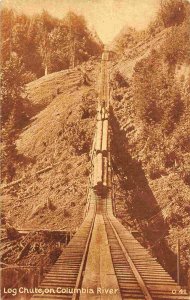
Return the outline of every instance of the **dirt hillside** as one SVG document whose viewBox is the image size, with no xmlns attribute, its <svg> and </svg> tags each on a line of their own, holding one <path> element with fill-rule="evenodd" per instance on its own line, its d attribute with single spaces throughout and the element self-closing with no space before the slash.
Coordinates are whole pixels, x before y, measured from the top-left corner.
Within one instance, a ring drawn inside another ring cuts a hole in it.
<svg viewBox="0 0 190 300">
<path fill-rule="evenodd" d="M 21 157 L 21 164 L 14 179 L 24 178 L 21 183 L 4 191 L 3 200 L 3 205 L 6 222 L 11 224 L 18 228 L 44 228 L 74 230 L 81 224 L 85 207 L 89 170 L 89 153 L 91 146 L 94 130 L 94 119 L 96 106 L 97 90 L 97 85 L 96 81 L 99 71 L 99 60 L 92 60 L 72 70 L 67 70 L 51 74 L 28 84 L 27 89 L 27 95 L 33 105 L 35 114 L 30 123 L 23 131 L 16 142 L 18 151 Z M 43 173 L 36 175 L 37 171 L 45 169 Z"/>
</svg>

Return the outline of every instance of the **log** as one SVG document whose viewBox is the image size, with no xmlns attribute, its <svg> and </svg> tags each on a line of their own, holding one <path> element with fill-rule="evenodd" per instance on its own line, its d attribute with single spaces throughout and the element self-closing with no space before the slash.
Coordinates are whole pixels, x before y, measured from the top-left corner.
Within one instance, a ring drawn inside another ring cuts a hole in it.
<svg viewBox="0 0 190 300">
<path fill-rule="evenodd" d="M 103 186 L 106 187 L 107 187 L 107 177 L 108 163 L 107 157 L 103 157 Z"/>
<path fill-rule="evenodd" d="M 105 108 L 103 106 L 102 110 L 101 115 L 102 120 L 104 120 L 105 116 Z"/>
<path fill-rule="evenodd" d="M 99 153 L 101 151 L 102 137 L 102 121 L 97 121 L 97 129 L 96 140 L 95 147 L 96 153 Z"/>
<path fill-rule="evenodd" d="M 36 175 L 38 175 L 48 171 L 52 169 L 53 167 L 53 165 L 51 165 L 47 167 L 36 172 Z"/>
<path fill-rule="evenodd" d="M 102 153 L 98 153 L 97 156 L 97 185 L 102 185 L 103 174 L 102 170 L 103 172 L 102 168 L 103 164 Z"/>
<path fill-rule="evenodd" d="M 103 127 L 102 142 L 102 152 L 104 156 L 107 152 L 108 148 L 108 120 L 104 120 L 103 123 Z"/>
<path fill-rule="evenodd" d="M 93 187 L 96 191 L 97 190 L 102 187 L 103 174 L 102 171 L 102 165 L 103 161 L 102 160 L 102 153 L 98 153 L 95 158 L 94 161 L 94 174 Z"/>
<path fill-rule="evenodd" d="M 105 114 L 104 119 L 107 120 L 108 120 L 108 112 L 105 112 Z"/>
<path fill-rule="evenodd" d="M 34 233 L 41 232 L 46 233 L 59 234 L 63 234 L 63 235 L 67 233 L 67 231 L 65 230 L 52 230 L 48 229 L 44 228 L 46 229 L 17 229 L 17 231 L 21 234 L 25 235 L 29 233 Z M 64 228 L 66 228 L 65 226 Z"/>
<path fill-rule="evenodd" d="M 101 111 L 102 110 L 98 111 L 97 116 L 97 121 L 101 121 L 102 119 L 101 115 Z"/>
<path fill-rule="evenodd" d="M 98 170 L 97 165 L 97 156 L 95 156 L 94 159 L 94 170 L 93 175 L 94 173 L 93 182 L 93 187 L 96 188 L 97 186 L 97 174 Z"/>
<path fill-rule="evenodd" d="M 22 182 L 26 177 L 26 176 L 23 177 L 15 181 L 9 182 L 11 183 L 1 185 L 0 188 L 1 189 L 5 189 L 18 184 Z M 47 166 L 47 167 L 35 172 L 35 175 L 33 176 L 41 174 L 50 170 L 55 166 L 59 164 L 60 163 L 54 163 L 54 164 Z"/>
<path fill-rule="evenodd" d="M 17 184 L 21 183 L 23 179 L 22 177 L 21 179 L 19 179 L 15 181 L 13 181 L 7 184 L 2 185 L 0 188 L 3 189 L 8 188 Z"/>
</svg>

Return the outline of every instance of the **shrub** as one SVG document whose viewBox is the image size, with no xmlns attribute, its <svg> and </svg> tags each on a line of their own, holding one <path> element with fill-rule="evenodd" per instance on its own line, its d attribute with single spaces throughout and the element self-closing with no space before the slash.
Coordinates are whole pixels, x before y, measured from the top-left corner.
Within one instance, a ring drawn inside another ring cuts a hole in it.
<svg viewBox="0 0 190 300">
<path fill-rule="evenodd" d="M 87 118 L 94 117 L 96 113 L 96 108 L 97 94 L 95 90 L 91 89 L 86 93 L 84 93 L 82 99 L 82 103 L 80 107 L 81 117 L 81 119 L 85 119 Z"/>
<path fill-rule="evenodd" d="M 171 93 L 170 97 L 172 98 L 168 99 L 167 100 L 167 104 L 165 108 L 165 113 L 163 123 L 163 128 L 166 134 L 170 134 L 174 129 L 176 124 L 180 121 L 180 117 L 182 116 L 184 109 L 184 105 L 181 99 L 181 95 L 174 92 L 175 93 Z"/>
<path fill-rule="evenodd" d="M 24 76 L 24 81 L 26 84 L 37 79 L 37 78 L 36 74 L 32 73 L 31 71 L 27 71 Z"/>
<path fill-rule="evenodd" d="M 136 110 L 139 117 L 149 125 L 154 126 L 158 123 L 160 124 L 166 134 L 171 133 L 174 129 L 176 124 L 179 122 L 184 110 L 184 104 L 182 100 L 181 92 L 179 87 L 176 83 L 175 79 L 172 74 L 168 74 L 168 70 L 162 60 L 162 56 L 155 51 L 153 51 L 147 59 L 143 59 L 135 65 L 134 80 L 134 97 L 136 106 Z"/>
<path fill-rule="evenodd" d="M 178 27 L 172 27 L 171 30 L 168 34 L 165 41 L 162 46 L 160 50 L 160 52 L 163 56 L 164 60 L 168 63 L 169 67 L 173 65 L 175 67 L 176 63 L 189 62 L 190 42 L 189 21 L 185 22 L 180 26 Z"/>
<path fill-rule="evenodd" d="M 186 185 L 190 186 L 190 168 L 188 162 L 189 164 L 189 160 L 184 166 L 183 164 L 183 168 L 180 172 L 180 175 L 183 181 Z"/>
<path fill-rule="evenodd" d="M 68 141 L 75 151 L 76 155 L 80 155 L 84 153 L 88 153 L 90 150 L 91 139 L 90 138 L 88 133 L 86 129 L 82 127 L 82 124 L 71 123 L 68 129 L 69 132 Z"/>
<path fill-rule="evenodd" d="M 66 218 L 71 216 L 70 212 L 65 208 L 64 207 L 63 214 L 65 218 L 66 216 Z"/>
<path fill-rule="evenodd" d="M 161 118 L 161 113 L 160 109 L 157 104 L 154 100 L 149 100 L 151 101 L 144 101 L 143 105 L 140 107 L 140 111 L 142 118 L 144 118 L 146 122 L 150 124 L 159 122 Z"/>
<path fill-rule="evenodd" d="M 148 58 L 143 59 L 136 64 L 134 71 L 134 96 L 136 107 L 137 113 L 142 120 L 149 124 L 160 122 L 163 113 L 161 108 L 160 101 L 161 103 L 163 98 L 166 91 L 166 87 L 165 89 L 166 84 L 165 79 L 167 78 L 165 73 L 162 67 L 162 62 L 160 57 L 157 52 L 152 52 Z M 160 92 L 161 88 L 163 90 L 162 95 Z"/>
<path fill-rule="evenodd" d="M 185 5 L 183 0 L 162 0 L 161 3 L 161 5 L 160 12 L 159 12 L 165 27 L 167 28 L 168 27 L 181 24 L 184 20 L 186 14 L 185 11 Z"/>
<path fill-rule="evenodd" d="M 24 103 L 27 100 L 23 98 L 24 86 L 27 72 L 26 72 L 23 64 L 20 58 L 15 54 L 10 57 L 10 59 L 3 65 L 2 72 L 2 117 L 2 122 L 3 126 L 10 117 L 10 116 L 14 114 L 14 124 L 15 128 L 20 128 L 20 119 L 26 118 L 27 114 L 25 110 Z"/>
<path fill-rule="evenodd" d="M 125 94 L 121 91 L 114 91 L 112 94 L 112 98 L 117 101 L 119 102 L 123 99 L 124 95 Z"/>
<path fill-rule="evenodd" d="M 190 152 L 190 146 L 189 135 L 188 131 L 184 131 L 186 132 L 181 132 L 180 136 L 179 137 L 176 141 L 176 143 L 180 148 L 180 152 L 183 153 Z"/>
<path fill-rule="evenodd" d="M 114 79 L 117 83 L 118 87 L 129 87 L 129 84 L 122 74 L 118 71 L 116 73 L 115 71 L 114 78 Z"/>
</svg>

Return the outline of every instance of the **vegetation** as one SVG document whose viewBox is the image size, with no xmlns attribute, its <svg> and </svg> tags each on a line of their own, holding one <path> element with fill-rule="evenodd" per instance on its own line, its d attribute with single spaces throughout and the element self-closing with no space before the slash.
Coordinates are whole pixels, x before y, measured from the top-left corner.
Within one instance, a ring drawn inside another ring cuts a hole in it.
<svg viewBox="0 0 190 300">
<path fill-rule="evenodd" d="M 100 54 L 102 46 L 97 37 L 92 35 L 88 29 L 84 18 L 73 13 L 74 12 L 69 12 L 66 17 L 60 20 L 51 16 L 48 12 L 44 11 L 41 14 L 30 17 L 26 15 L 17 13 L 11 9 L 3 8 L 1 12 L 2 25 L 1 28 L 3 44 L 2 45 L 2 57 L 3 63 L 10 59 L 12 52 L 17 53 L 18 57 L 21 58 L 27 71 L 30 71 L 38 77 L 42 76 L 45 74 L 61 70 L 80 63 L 86 60 L 91 56 L 95 56 Z"/>
<path fill-rule="evenodd" d="M 15 142 L 19 130 L 25 126 L 30 116 L 29 111 L 29 104 L 24 94 L 24 85 L 27 81 L 31 74 L 25 70 L 24 66 L 19 57 L 15 54 L 11 55 L 10 59 L 6 61 L 2 68 L 2 129 L 3 151 L 2 177 L 6 176 L 8 182 L 12 179 L 15 174 L 15 162 L 18 158 Z"/>
<path fill-rule="evenodd" d="M 179 77 L 180 70 L 181 66 L 190 65 L 189 56 L 190 42 L 189 25 L 190 5 L 187 6 L 184 1 L 176 1 L 177 4 L 173 5 L 174 0 L 162 2 L 160 13 L 158 13 L 157 20 L 161 13 L 164 13 L 164 17 L 168 20 L 168 24 L 179 4 L 183 6 L 183 10 L 184 18 L 176 23 L 171 23 L 171 27 L 165 36 L 161 45 L 158 49 L 154 49 L 147 57 L 142 59 L 136 63 L 133 76 L 134 96 L 136 108 L 136 112 L 139 118 L 144 123 L 144 139 L 148 138 L 147 142 L 146 151 L 147 157 L 151 158 L 147 167 L 150 177 L 153 179 L 157 178 L 164 174 L 168 168 L 172 168 L 178 171 L 181 177 L 187 185 L 188 179 L 187 160 L 187 155 L 189 147 L 187 140 L 189 135 L 188 114 L 188 103 L 189 99 L 188 90 L 189 89 L 188 78 L 184 79 L 184 76 Z"/>
<path fill-rule="evenodd" d="M 70 128 L 69 132 L 70 134 L 69 138 L 69 142 L 72 147 L 73 148 L 76 155 L 80 155 L 86 153 L 88 154 L 90 150 L 91 143 L 91 139 L 88 134 L 88 132 L 84 127 L 84 126 L 83 122 L 79 121 L 80 122 L 80 126 L 77 126 L 76 123 L 74 123 L 70 124 Z"/>
<path fill-rule="evenodd" d="M 27 82 L 30 75 L 30 73 L 26 71 L 22 62 L 20 58 L 15 54 L 13 54 L 8 61 L 6 61 L 2 68 L 1 81 L 2 79 L 2 123 L 4 126 L 11 117 L 15 119 L 14 124 L 16 129 L 21 128 L 25 122 L 27 118 L 25 104 L 26 106 L 24 95 L 24 86 Z"/>
<path fill-rule="evenodd" d="M 189 29 L 190 23 L 189 19 L 186 19 L 180 26 L 176 27 L 176 26 L 172 27 L 170 31 L 168 33 L 166 40 L 161 49 L 162 56 L 164 60 L 167 64 L 170 69 L 168 70 L 174 70 L 176 66 L 176 64 L 189 63 L 190 61 L 190 34 Z"/>
<path fill-rule="evenodd" d="M 121 100 L 114 102 L 116 113 L 121 127 L 125 125 L 126 135 L 125 146 L 122 153 L 122 147 L 119 148 L 122 161 L 121 165 L 123 170 L 129 161 L 128 155 L 140 164 L 134 177 L 137 188 L 132 183 L 128 184 L 130 190 L 130 197 L 125 197 L 126 212 L 133 220 L 135 217 L 140 226 L 139 217 L 140 212 L 144 223 L 150 225 L 146 212 L 153 217 L 155 213 L 150 210 L 154 208 L 154 203 L 151 204 L 151 190 L 158 208 L 167 206 L 166 211 L 162 210 L 163 216 L 163 224 L 168 230 L 165 238 L 168 244 L 168 249 L 163 256 L 163 261 L 170 271 L 172 270 L 172 260 L 166 258 L 171 249 L 176 254 L 176 241 L 179 237 L 180 231 L 181 249 L 181 284 L 187 284 L 188 257 L 187 250 L 189 246 L 188 236 L 189 218 L 190 154 L 190 144 L 189 140 L 190 132 L 189 115 L 190 87 L 189 59 L 190 39 L 190 3 L 182 0 L 164 0 L 156 17 L 151 23 L 146 30 L 138 32 L 129 32 L 133 35 L 128 38 L 128 32 L 121 35 L 117 45 L 120 52 L 124 58 L 119 63 L 115 69 L 120 71 L 129 83 L 129 88 L 123 89 L 117 83 L 117 78 L 115 78 L 114 100 Z M 137 181 L 141 171 L 140 163 L 148 185 L 141 180 Z M 130 181 L 130 175 L 126 171 L 125 175 Z M 128 167 L 130 174 L 135 170 Z M 124 157 L 128 158 L 126 165 L 124 161 Z M 150 197 L 146 194 L 149 187 Z M 159 247 L 156 255 L 159 257 Z M 130 71 L 135 65 L 130 76 Z M 156 229 L 161 230 L 156 224 Z M 115 96 L 121 94 L 121 98 Z M 174 269 L 173 275 L 177 274 Z M 142 187 L 139 183 L 143 182 Z"/>
<path fill-rule="evenodd" d="M 140 118 L 144 120 L 148 125 L 155 125 L 159 123 L 162 126 L 158 128 L 160 128 L 167 134 L 171 132 L 179 121 L 181 116 L 183 112 L 183 103 L 181 99 L 182 97 L 180 90 L 173 77 L 168 72 L 167 68 L 163 64 L 162 58 L 158 52 L 154 52 L 147 58 L 142 60 L 136 64 L 134 75 L 134 85 L 135 99 L 137 107 L 137 112 Z"/>
<path fill-rule="evenodd" d="M 116 51 L 127 58 L 130 59 L 136 56 L 139 50 L 141 45 L 143 45 L 145 41 L 149 41 L 159 33 L 166 29 L 166 30 L 171 29 L 171 33 L 170 30 L 168 36 L 168 40 L 166 43 L 166 49 L 165 49 L 168 53 L 168 58 L 171 59 L 178 60 L 178 57 L 186 56 L 188 60 L 189 54 L 189 47 L 186 48 L 190 33 L 189 32 L 190 21 L 188 16 L 190 15 L 190 6 L 188 0 L 162 0 L 161 3 L 160 8 L 154 20 L 150 22 L 147 29 L 138 31 L 130 27 L 124 28 L 116 38 L 114 44 Z M 170 57 L 170 53 L 171 51 L 174 57 Z M 175 59 L 175 50 L 177 55 Z"/>
<path fill-rule="evenodd" d="M 120 53 L 124 53 L 126 50 L 127 49 L 133 46 L 137 43 L 137 39 L 138 33 L 134 28 L 129 27 L 125 32 L 121 31 L 119 35 L 118 36 L 115 41 L 115 45 L 116 51 Z"/>
<path fill-rule="evenodd" d="M 168 27 L 177 25 L 181 24 L 184 20 L 186 14 L 185 11 L 185 2 L 182 0 L 162 0 L 161 3 L 160 13 L 159 14 L 161 17 L 165 28 Z"/>
<path fill-rule="evenodd" d="M 3 159 L 2 176 L 7 181 L 11 181 L 15 174 L 15 169 L 19 161 L 19 157 L 16 148 L 15 142 L 21 129 L 26 125 L 31 115 L 31 106 L 25 95 L 25 84 L 37 78 L 52 72 L 59 71 L 77 65 L 93 56 L 99 55 L 102 49 L 102 45 L 96 36 L 93 36 L 87 27 L 85 19 L 82 17 L 70 12 L 62 20 L 52 17 L 48 12 L 44 11 L 41 14 L 30 17 L 23 14 L 19 14 L 15 11 L 4 7 L 1 11 L 2 59 L 2 72 L 1 76 L 2 82 L 2 119 Z"/>
</svg>

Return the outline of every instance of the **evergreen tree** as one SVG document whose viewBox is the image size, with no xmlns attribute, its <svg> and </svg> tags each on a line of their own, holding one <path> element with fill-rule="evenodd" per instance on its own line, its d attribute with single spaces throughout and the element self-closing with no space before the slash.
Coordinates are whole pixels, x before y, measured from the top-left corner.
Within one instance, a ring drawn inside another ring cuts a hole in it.
<svg viewBox="0 0 190 300">
<path fill-rule="evenodd" d="M 2 140 L 3 144 L 2 167 L 2 177 L 6 179 L 6 181 L 11 181 L 15 174 L 15 170 L 18 157 L 16 149 L 16 139 L 20 129 L 25 125 L 28 118 L 25 105 L 27 101 L 23 96 L 24 90 L 24 86 L 26 77 L 26 73 L 23 65 L 20 58 L 15 54 L 5 63 L 2 69 Z"/>
<path fill-rule="evenodd" d="M 19 127 L 19 122 L 20 122 L 19 118 L 23 113 L 23 101 L 21 100 L 24 100 L 22 96 L 24 91 L 24 86 L 26 77 L 26 73 L 23 65 L 20 58 L 15 54 L 12 54 L 10 58 L 5 64 L 2 69 L 2 104 L 2 124 L 5 124 L 14 109 L 15 109 L 17 115 L 16 126 L 17 127 Z"/>
<path fill-rule="evenodd" d="M 17 129 L 16 131 L 15 124 L 16 120 L 15 119 L 16 115 L 15 110 L 17 109 L 13 109 L 7 121 L 6 122 L 4 127 L 2 131 L 3 148 L 2 157 L 2 178 L 4 178 L 6 182 L 11 182 L 16 172 L 15 167 L 15 163 L 17 159 L 17 153 L 15 141 L 16 137 Z"/>
<path fill-rule="evenodd" d="M 27 71 L 29 71 L 39 77 L 49 73 L 72 67 L 86 60 L 91 56 L 96 56 L 101 53 L 102 47 L 100 40 L 96 39 L 88 29 L 84 18 L 70 11 L 62 20 L 52 17 L 47 11 L 43 11 L 41 14 L 30 17 L 23 14 L 19 14 L 13 10 L 3 8 L 1 11 L 2 24 L 1 22 L 2 46 L 2 59 L 3 65 L 8 61 L 9 61 L 13 52 L 17 54 L 22 61 Z M 34 76 L 29 77 L 33 80 Z"/>
</svg>

